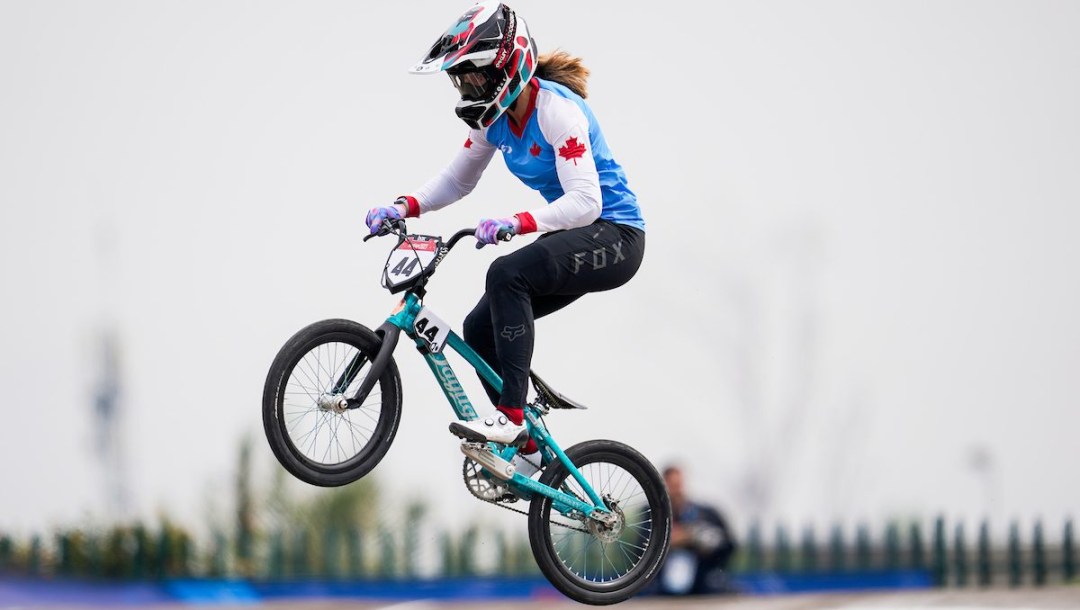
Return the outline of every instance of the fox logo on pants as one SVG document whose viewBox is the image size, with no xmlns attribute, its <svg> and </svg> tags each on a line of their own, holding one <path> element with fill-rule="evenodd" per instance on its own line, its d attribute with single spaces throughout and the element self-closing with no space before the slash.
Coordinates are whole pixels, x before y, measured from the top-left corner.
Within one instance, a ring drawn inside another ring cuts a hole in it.
<svg viewBox="0 0 1080 610">
<path fill-rule="evenodd" d="M 501 332 L 501 336 L 512 342 L 517 338 L 525 334 L 526 332 L 524 323 L 515 327 L 505 326 Z"/>
</svg>

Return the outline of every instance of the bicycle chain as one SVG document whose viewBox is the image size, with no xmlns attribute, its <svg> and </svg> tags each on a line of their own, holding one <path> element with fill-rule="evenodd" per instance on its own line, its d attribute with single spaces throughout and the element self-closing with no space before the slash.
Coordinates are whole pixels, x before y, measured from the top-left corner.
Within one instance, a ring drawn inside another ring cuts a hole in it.
<svg viewBox="0 0 1080 610">
<path fill-rule="evenodd" d="M 479 500 L 522 515 L 528 516 L 528 512 L 515 508 L 497 499 L 491 500 L 481 498 L 470 492 L 473 496 Z M 558 526 L 592 535 L 592 532 L 585 528 L 580 528 L 565 524 L 553 521 L 548 521 L 551 523 Z M 463 479 L 468 489 L 468 476 L 463 470 Z"/>
</svg>

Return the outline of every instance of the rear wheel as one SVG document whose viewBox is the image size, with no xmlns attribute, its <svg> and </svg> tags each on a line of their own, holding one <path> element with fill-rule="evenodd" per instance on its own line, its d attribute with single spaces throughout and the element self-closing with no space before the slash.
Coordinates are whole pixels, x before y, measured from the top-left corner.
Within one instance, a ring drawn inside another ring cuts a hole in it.
<svg viewBox="0 0 1080 610">
<path fill-rule="evenodd" d="M 356 481 L 376 466 L 386 453 L 396 434 L 401 412 L 401 389 L 399 373 L 392 358 L 362 405 L 350 400 L 367 377 L 382 340 L 373 331 L 355 322 L 337 319 L 317 322 L 299 331 L 280 350 L 269 371 L 264 390 L 262 410 L 265 435 L 276 457 L 291 474 L 308 483 L 320 486 L 340 486 Z"/>
<path fill-rule="evenodd" d="M 669 544 L 671 513 L 670 502 L 662 479 L 652 464 L 633 448 L 615 441 L 593 440 L 573 446 L 565 452 L 590 485 L 602 498 L 615 517 L 607 524 L 580 516 L 568 517 L 553 509 L 553 500 L 537 493 L 531 503 L 529 517 L 529 537 L 534 556 L 542 572 L 557 589 L 578 602 L 595 605 L 603 605 L 621 602 L 638 592 L 654 579 L 666 556 Z M 559 461 L 550 464 L 539 480 L 544 484 L 589 501 L 583 489 Z"/>
</svg>

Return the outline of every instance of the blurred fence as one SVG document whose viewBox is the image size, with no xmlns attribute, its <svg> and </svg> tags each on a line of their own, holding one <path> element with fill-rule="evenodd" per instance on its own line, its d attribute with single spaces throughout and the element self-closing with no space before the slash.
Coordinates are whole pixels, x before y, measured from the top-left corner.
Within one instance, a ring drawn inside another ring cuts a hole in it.
<svg viewBox="0 0 1080 610">
<path fill-rule="evenodd" d="M 882 531 L 872 532 L 868 526 L 857 526 L 852 537 L 840 527 L 832 527 L 824 538 L 811 528 L 804 528 L 797 536 L 783 526 L 775 528 L 769 544 L 763 543 L 764 533 L 759 526 L 751 526 L 735 565 L 735 572 L 852 572 L 886 570 L 927 570 L 937 586 L 969 587 L 974 586 L 1040 586 L 1076 580 L 1078 575 L 1073 522 L 1066 519 L 1054 544 L 1047 543 L 1047 534 L 1041 521 L 1037 521 L 1028 532 L 1022 532 L 1017 521 L 1010 524 L 1005 544 L 992 541 L 989 522 L 983 521 L 975 531 L 966 531 L 963 523 L 948 525 L 944 518 L 937 518 L 928 533 L 921 523 L 889 524 Z"/>
<path fill-rule="evenodd" d="M 228 536 L 221 532 L 214 533 L 209 540 L 197 545 L 191 534 L 167 524 L 153 530 L 140 526 L 94 531 L 74 530 L 62 531 L 48 537 L 34 535 L 22 541 L 0 534 L 0 576 L 121 580 L 153 580 L 187 578 L 243 578 L 257 580 L 413 579 L 422 576 L 418 563 L 420 552 L 414 530 L 394 531 L 381 527 L 370 531 L 360 528 L 308 528 L 276 531 L 259 535 Z M 500 531 L 482 538 L 474 527 L 456 536 L 447 533 L 439 534 L 434 569 L 427 567 L 423 576 L 466 577 L 482 575 L 523 576 L 539 575 L 526 539 L 511 540 Z"/>
<path fill-rule="evenodd" d="M 530 576 L 538 573 L 526 539 L 511 539 L 500 532 L 482 538 L 475 527 L 458 534 L 440 533 L 434 567 L 419 570 L 419 544 L 415 530 L 311 528 L 238 535 L 215 534 L 198 545 L 186 531 L 166 523 L 153 530 L 141 526 L 118 528 L 96 532 L 69 529 L 48 537 L 37 535 L 21 540 L 0 534 L 0 576 L 141 581 L 183 578 L 242 578 L 265 581 L 304 580 L 411 579 L 419 577 Z M 835 526 L 823 535 L 808 527 L 794 533 L 781 525 L 767 534 L 758 526 L 751 527 L 735 560 L 734 573 L 851 573 L 890 570 L 927 570 L 938 586 L 1043 586 L 1077 579 L 1074 525 L 1066 520 L 1051 544 L 1041 521 L 1024 533 L 1016 522 L 1010 525 L 1004 544 L 992 542 L 989 524 L 984 522 L 974 531 L 966 531 L 962 522 L 950 525 L 938 517 L 927 532 L 921 523 L 891 524 L 875 532 L 863 525 L 850 532 Z"/>
</svg>

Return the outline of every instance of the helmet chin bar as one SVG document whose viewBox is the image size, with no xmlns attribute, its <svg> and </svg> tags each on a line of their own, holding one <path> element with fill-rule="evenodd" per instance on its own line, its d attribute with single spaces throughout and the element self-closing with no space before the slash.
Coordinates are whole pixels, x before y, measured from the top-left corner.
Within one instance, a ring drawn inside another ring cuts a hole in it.
<svg viewBox="0 0 1080 610">
<path fill-rule="evenodd" d="M 486 107 L 477 106 L 473 104 L 465 106 L 459 105 L 455 110 L 456 115 L 460 118 L 470 127 L 478 130 L 491 125 L 497 119 L 501 113 L 500 109 L 497 103 L 493 103 Z"/>
<path fill-rule="evenodd" d="M 480 129 L 489 126 L 498 118 L 504 109 L 500 107 L 498 96 L 505 88 L 507 79 L 504 72 L 489 65 L 476 67 L 471 65 L 453 68 L 447 71 L 460 96 L 460 100 L 455 111 L 458 117 L 473 129 Z M 485 86 L 483 91 L 478 91 L 474 85 L 482 82 Z"/>
</svg>

